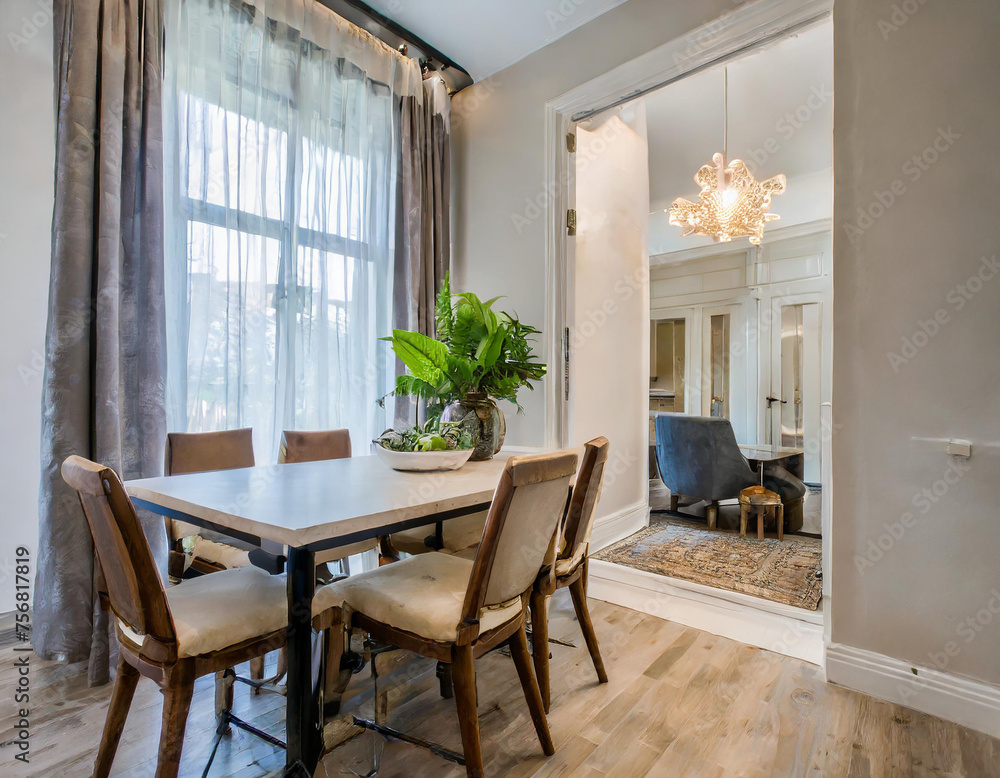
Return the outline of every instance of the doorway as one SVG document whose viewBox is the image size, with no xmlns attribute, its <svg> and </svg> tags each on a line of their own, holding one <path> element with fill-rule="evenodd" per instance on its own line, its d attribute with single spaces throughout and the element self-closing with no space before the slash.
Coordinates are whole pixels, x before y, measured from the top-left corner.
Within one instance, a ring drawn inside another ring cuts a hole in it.
<svg viewBox="0 0 1000 778">
<path fill-rule="evenodd" d="M 550 430 L 560 442 L 580 443 L 581 414 L 586 412 L 573 396 L 582 381 L 616 382 L 619 392 L 600 399 L 617 403 L 624 414 L 638 420 L 637 410 L 691 414 L 728 421 L 736 442 L 751 465 L 768 459 L 746 449 L 770 449 L 771 460 L 784 449 L 799 450 L 799 463 L 787 462 L 801 474 L 798 482 L 824 485 L 823 419 L 829 415 L 829 397 L 825 389 L 831 352 L 829 312 L 830 251 L 799 251 L 802 240 L 830 244 L 827 183 L 832 179 L 832 160 L 823 171 L 803 171 L 796 183 L 796 199 L 780 211 L 789 226 L 779 231 L 769 227 L 761 247 L 735 241 L 721 246 L 708 240 L 655 254 L 650 245 L 644 277 L 605 277 L 604 293 L 618 304 L 622 281 L 635 293 L 648 288 L 649 318 L 627 334 L 621 330 L 609 349 L 631 351 L 634 343 L 642 342 L 647 375 L 641 400 L 624 384 L 631 371 L 584 366 L 581 352 L 570 345 L 594 309 L 579 308 L 579 255 L 590 250 L 577 238 L 564 238 L 558 210 L 550 209 L 551 247 L 560 260 L 550 265 L 556 310 L 563 309 L 567 326 L 568 364 L 553 407 L 572 410 L 550 416 Z M 567 204 L 581 226 L 593 220 L 586 210 L 585 176 L 579 174 L 580 135 L 593 129 L 572 119 L 587 119 L 586 112 L 571 113 L 588 98 L 584 89 L 559 99 L 548 117 L 555 136 L 575 135 L 578 153 L 553 155 L 558 178 L 571 184 L 554 205 Z M 781 50 L 783 42 L 816 30 L 829 4 L 806 2 L 793 11 L 780 4 L 766 2 L 739 9 L 727 22 L 738 26 L 774 10 L 771 31 L 785 26 L 759 53 Z M 697 56 L 711 65 L 671 80 L 664 91 L 738 61 L 749 65 L 744 82 L 760 86 L 749 102 L 753 117 L 766 116 L 770 97 L 761 97 L 775 71 L 769 64 L 753 63 L 745 37 L 742 47 L 715 58 Z M 741 143 L 765 177 L 778 168 L 794 167 L 777 152 L 765 151 L 753 157 L 755 139 L 747 135 Z M 607 545 L 624 535 L 629 525 L 598 519 L 594 546 Z M 634 99 L 602 112 L 602 120 L 640 104 Z M 646 96 L 647 132 L 654 133 L 650 91 Z M 822 562 L 816 566 L 812 592 L 821 591 Z M 687 196 L 691 185 L 677 182 L 673 194 Z M 622 211 L 609 204 L 611 230 Z M 679 165 L 689 178 L 698 167 L 682 161 Z M 820 610 L 817 618 L 792 616 L 814 625 L 823 622 Z M 680 111 L 669 123 L 680 126 L 688 112 Z M 651 218 L 647 228 L 651 245 L 657 229 Z M 654 170 L 650 169 L 650 199 L 655 199 Z M 827 518 L 821 515 L 816 526 L 823 532 Z M 788 148 L 800 148 L 804 132 Z M 721 48 L 727 46 L 725 32 L 718 36 Z M 787 66 L 779 72 L 796 73 L 801 69 Z M 823 47 L 798 46 L 812 49 L 823 56 Z M 594 399 L 601 393 L 591 386 L 588 390 Z M 647 436 L 654 425 L 642 422 Z M 559 165 L 565 165 L 566 175 L 558 175 Z"/>
</svg>

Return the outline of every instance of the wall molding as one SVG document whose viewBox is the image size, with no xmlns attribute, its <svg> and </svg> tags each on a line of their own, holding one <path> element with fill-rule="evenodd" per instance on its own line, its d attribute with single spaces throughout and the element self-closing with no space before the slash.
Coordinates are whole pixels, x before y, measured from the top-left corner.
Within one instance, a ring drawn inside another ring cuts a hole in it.
<svg viewBox="0 0 1000 778">
<path fill-rule="evenodd" d="M 588 596 L 614 604 L 818 665 L 823 665 L 824 653 L 823 617 L 821 612 L 811 612 L 735 592 L 730 592 L 614 564 L 606 561 L 591 559 L 589 566 Z"/>
<path fill-rule="evenodd" d="M 839 644 L 830 644 L 826 650 L 827 681 L 925 713 L 948 720 L 994 737 L 1000 737 L 1000 687 L 944 671 L 920 666 L 870 651 Z"/>
<path fill-rule="evenodd" d="M 589 550 L 594 553 L 613 544 L 646 527 L 649 522 L 649 500 L 645 500 L 596 520 L 595 521 Z"/>
</svg>

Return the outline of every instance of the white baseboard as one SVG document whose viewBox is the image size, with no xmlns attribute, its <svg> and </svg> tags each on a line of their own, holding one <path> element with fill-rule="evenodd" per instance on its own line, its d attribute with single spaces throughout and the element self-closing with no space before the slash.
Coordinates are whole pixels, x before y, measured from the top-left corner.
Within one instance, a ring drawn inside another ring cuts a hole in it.
<svg viewBox="0 0 1000 778">
<path fill-rule="evenodd" d="M 968 727 L 994 737 L 1000 737 L 1000 687 L 931 668 L 922 667 L 870 651 L 832 643 L 826 650 L 827 681 Z"/>
<path fill-rule="evenodd" d="M 591 554 L 603 549 L 646 527 L 649 522 L 649 508 L 648 499 L 604 517 L 595 520 L 589 548 Z"/>
<path fill-rule="evenodd" d="M 762 600 L 748 595 L 716 589 L 599 560 L 590 559 L 588 596 L 608 602 L 819 665 L 823 664 L 824 653 L 823 614 Z"/>
</svg>

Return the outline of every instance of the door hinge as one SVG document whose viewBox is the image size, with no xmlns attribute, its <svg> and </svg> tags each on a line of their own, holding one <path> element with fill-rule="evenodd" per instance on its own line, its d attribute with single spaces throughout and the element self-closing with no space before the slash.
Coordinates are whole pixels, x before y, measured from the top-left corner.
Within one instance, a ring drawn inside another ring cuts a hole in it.
<svg viewBox="0 0 1000 778">
<path fill-rule="evenodd" d="M 567 235 L 572 236 L 576 236 L 577 224 L 577 213 L 575 209 L 568 209 L 567 214 Z"/>
<path fill-rule="evenodd" d="M 567 149 L 569 153 L 576 153 L 577 143 L 576 135 L 571 132 L 567 134 L 566 139 Z"/>
</svg>

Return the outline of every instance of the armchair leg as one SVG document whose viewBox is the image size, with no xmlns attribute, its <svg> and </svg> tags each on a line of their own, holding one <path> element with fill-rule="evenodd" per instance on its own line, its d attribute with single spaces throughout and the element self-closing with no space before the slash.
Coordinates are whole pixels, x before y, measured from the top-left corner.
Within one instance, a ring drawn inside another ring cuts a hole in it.
<svg viewBox="0 0 1000 778">
<path fill-rule="evenodd" d="M 110 772 L 140 674 L 137 670 L 120 656 L 115 683 L 94 769 L 94 778 L 107 778 Z"/>
<path fill-rule="evenodd" d="M 718 501 L 712 500 L 706 509 L 706 517 L 709 530 L 715 530 L 716 528 L 718 515 L 719 505 Z"/>
<path fill-rule="evenodd" d="M 670 511 L 674 512 L 678 511 L 679 505 L 679 495 L 671 493 L 670 500 Z"/>
<path fill-rule="evenodd" d="M 545 712 L 548 713 L 550 708 L 550 683 L 549 662 L 547 596 L 536 590 L 531 593 L 530 608 L 532 635 L 532 651 L 534 668 Z"/>
<path fill-rule="evenodd" d="M 473 654 L 471 645 L 458 645 L 453 648 L 453 660 L 452 665 L 456 704 L 458 712 L 462 743 L 468 778 L 484 778 L 484 766 L 479 726 L 477 703 L 476 678 Z"/>
<path fill-rule="evenodd" d="M 528 648 L 525 630 L 523 622 L 516 634 L 510 638 L 509 644 L 512 658 L 515 664 L 533 723 L 544 753 L 549 756 L 555 753 L 546 718 L 542 697 L 532 669 L 531 659 Z M 547 651 L 548 647 L 546 642 L 543 650 Z"/>
</svg>

